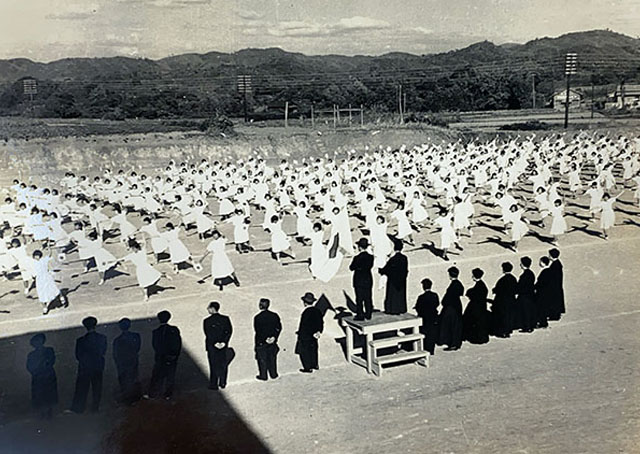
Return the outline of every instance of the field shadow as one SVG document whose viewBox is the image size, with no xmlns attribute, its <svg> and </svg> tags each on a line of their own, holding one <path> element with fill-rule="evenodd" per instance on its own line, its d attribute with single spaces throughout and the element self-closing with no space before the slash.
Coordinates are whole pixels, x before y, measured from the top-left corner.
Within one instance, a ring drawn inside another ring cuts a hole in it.
<svg viewBox="0 0 640 454">
<path fill-rule="evenodd" d="M 115 365 L 112 358 L 112 342 L 120 333 L 116 323 L 98 325 L 97 331 L 107 336 L 108 346 L 100 411 L 96 414 L 67 415 L 60 413 L 71 405 L 76 376 L 77 363 L 74 354 L 75 340 L 86 332 L 83 327 L 46 331 L 47 345 L 55 349 L 59 403 L 51 420 L 38 420 L 31 408 L 30 377 L 25 366 L 27 356 L 31 349 L 29 342 L 35 331 L 0 339 L 0 356 L 4 369 L 0 377 L 0 440 L 3 452 L 27 453 L 31 452 L 76 453 L 90 452 L 151 454 L 166 453 L 270 453 L 269 449 L 220 392 L 208 390 L 208 370 L 203 370 L 187 350 L 183 349 L 178 361 L 175 392 L 171 400 L 142 400 L 130 407 L 118 403 L 119 392 Z M 140 378 L 143 391 L 147 391 L 153 363 L 153 350 L 151 344 L 151 332 L 158 326 L 157 319 L 144 319 L 132 320 L 131 331 L 140 333 L 142 340 L 140 355 Z"/>
</svg>

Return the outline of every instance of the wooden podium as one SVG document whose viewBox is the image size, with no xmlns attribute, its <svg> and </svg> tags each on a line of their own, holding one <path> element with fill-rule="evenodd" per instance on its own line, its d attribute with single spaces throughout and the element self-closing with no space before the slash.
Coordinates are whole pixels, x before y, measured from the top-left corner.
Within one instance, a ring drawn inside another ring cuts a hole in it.
<svg viewBox="0 0 640 454">
<path fill-rule="evenodd" d="M 380 377 L 383 369 L 382 365 L 408 361 L 413 361 L 425 367 L 429 367 L 429 353 L 423 350 L 423 336 L 419 331 L 422 321 L 419 317 L 409 314 L 391 315 L 380 312 L 375 312 L 370 320 L 356 321 L 353 316 L 347 317 L 342 320 L 346 328 L 346 344 L 348 361 L 366 368 L 368 372 Z M 365 337 L 365 347 L 354 347 L 354 340 L 357 335 Z M 390 354 L 381 355 L 380 350 L 396 350 Z M 409 344 L 412 348 L 409 352 L 400 347 Z"/>
</svg>

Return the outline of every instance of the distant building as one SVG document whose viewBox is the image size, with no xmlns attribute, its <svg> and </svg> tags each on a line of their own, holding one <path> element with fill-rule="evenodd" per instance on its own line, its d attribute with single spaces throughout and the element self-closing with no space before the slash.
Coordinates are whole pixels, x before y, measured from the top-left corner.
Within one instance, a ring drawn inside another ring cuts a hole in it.
<svg viewBox="0 0 640 454">
<path fill-rule="evenodd" d="M 615 92 L 610 95 L 610 104 L 615 108 L 621 109 L 624 108 L 636 109 L 640 108 L 640 85 L 636 84 L 624 84 L 616 87 Z"/>
<path fill-rule="evenodd" d="M 584 94 L 580 91 L 574 89 L 570 89 L 569 94 L 569 109 L 572 110 L 578 109 L 583 106 Z M 564 110 L 567 96 L 566 89 L 561 91 L 554 93 L 553 98 L 553 105 L 554 109 L 559 110 Z"/>
</svg>

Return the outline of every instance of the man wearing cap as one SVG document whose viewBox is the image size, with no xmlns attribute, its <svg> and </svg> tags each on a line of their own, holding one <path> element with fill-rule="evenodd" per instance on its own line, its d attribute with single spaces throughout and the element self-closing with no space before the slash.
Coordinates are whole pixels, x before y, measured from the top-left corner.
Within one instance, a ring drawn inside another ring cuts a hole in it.
<svg viewBox="0 0 640 454">
<path fill-rule="evenodd" d="M 277 356 L 279 349 L 277 342 L 282 328 L 280 317 L 276 313 L 269 310 L 270 304 L 270 300 L 262 297 L 259 302 L 259 306 L 260 312 L 255 316 L 253 321 L 255 334 L 254 342 L 255 354 L 259 372 L 257 379 L 265 382 L 268 378 L 267 373 L 273 379 L 278 378 L 277 367 Z"/>
<path fill-rule="evenodd" d="M 139 333 L 129 331 L 132 322 L 127 318 L 123 318 L 117 323 L 122 333 L 114 339 L 112 349 L 113 358 L 116 365 L 118 380 L 120 386 L 121 396 L 121 401 L 127 404 L 131 404 L 139 399 L 140 393 L 138 376 L 139 354 L 141 346 L 141 339 Z"/>
<path fill-rule="evenodd" d="M 96 332 L 97 319 L 91 316 L 83 319 L 82 323 L 88 332 L 85 335 L 77 339 L 75 353 L 78 364 L 77 377 L 73 399 L 70 411 L 74 413 L 83 413 L 85 409 L 89 390 L 90 386 L 92 390 L 92 401 L 91 412 L 98 412 L 101 397 L 103 378 L 103 374 L 105 363 L 105 356 L 107 348 L 107 340 L 105 335 Z"/>
<path fill-rule="evenodd" d="M 216 301 L 212 301 L 208 307 L 209 317 L 205 318 L 203 322 L 203 328 L 205 335 L 205 341 L 210 370 L 210 376 L 209 389 L 213 390 L 224 389 L 227 383 L 228 369 L 228 344 L 232 334 L 232 325 L 229 317 L 219 313 L 220 307 L 220 303 Z"/>
<path fill-rule="evenodd" d="M 302 313 L 297 335 L 297 341 L 295 349 L 295 353 L 299 355 L 302 365 L 300 372 L 306 373 L 310 373 L 315 369 L 319 369 L 318 360 L 318 340 L 323 330 L 323 319 L 321 311 L 313 305 L 316 299 L 312 292 L 308 292 L 301 298 L 305 307 Z"/>
<path fill-rule="evenodd" d="M 373 267 L 374 261 L 374 256 L 367 251 L 369 244 L 368 239 L 363 237 L 356 242 L 359 253 L 353 258 L 349 268 L 353 273 L 353 285 L 355 293 L 356 313 L 355 320 L 371 319 L 373 310 L 372 295 L 373 279 L 371 271 Z"/>
<path fill-rule="evenodd" d="M 160 311 L 157 315 L 160 326 L 152 331 L 152 345 L 155 353 L 154 360 L 155 360 L 149 387 L 149 397 L 154 398 L 162 394 L 166 400 L 170 399 L 173 393 L 178 358 L 181 352 L 182 342 L 180 332 L 178 328 L 167 323 L 171 317 L 170 311 Z"/>
</svg>

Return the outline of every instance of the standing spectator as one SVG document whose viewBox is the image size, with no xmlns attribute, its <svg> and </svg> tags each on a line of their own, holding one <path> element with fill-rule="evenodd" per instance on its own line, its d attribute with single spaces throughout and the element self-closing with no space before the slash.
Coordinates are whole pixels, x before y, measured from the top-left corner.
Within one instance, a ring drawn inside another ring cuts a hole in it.
<svg viewBox="0 0 640 454">
<path fill-rule="evenodd" d="M 165 399 L 169 400 L 173 393 L 175 382 L 175 375 L 179 356 L 181 352 L 182 344 L 180 332 L 178 328 L 167 323 L 171 317 L 171 313 L 165 310 L 158 313 L 157 318 L 161 325 L 152 332 L 152 344 L 155 354 L 154 360 L 155 360 L 149 387 L 149 393 L 148 397 L 155 398 L 162 394 Z"/>
<path fill-rule="evenodd" d="M 403 247 L 403 242 L 399 240 L 394 240 L 394 255 L 391 257 L 383 268 L 379 269 L 380 274 L 387 276 L 386 292 L 384 303 L 384 309 L 385 313 L 399 315 L 407 312 L 407 300 L 406 291 L 408 271 L 408 258 L 402 253 Z"/>
<path fill-rule="evenodd" d="M 30 343 L 34 350 L 29 353 L 27 357 L 26 367 L 32 377 L 31 386 L 32 404 L 34 409 L 40 413 L 41 418 L 46 419 L 51 419 L 54 406 L 58 403 L 57 379 L 54 367 L 55 361 L 55 353 L 52 347 L 45 347 L 46 338 L 44 334 L 40 333 L 35 335 L 31 338 Z"/>
<path fill-rule="evenodd" d="M 418 316 L 422 318 L 422 325 L 420 329 L 421 333 L 425 336 L 423 340 L 424 349 L 432 355 L 435 353 L 435 346 L 438 336 L 438 315 L 439 297 L 435 292 L 431 291 L 432 283 L 430 279 L 426 278 L 421 281 L 423 292 L 418 298 L 414 308 Z"/>
<path fill-rule="evenodd" d="M 552 296 L 552 272 L 550 269 L 550 259 L 546 256 L 540 257 L 539 264 L 541 270 L 537 278 L 535 285 L 536 328 L 548 328 L 548 318 L 550 303 Z"/>
<path fill-rule="evenodd" d="M 472 271 L 472 278 L 475 283 L 473 287 L 467 290 L 466 295 L 469 301 L 463 315 L 463 336 L 465 340 L 473 344 L 483 344 L 489 342 L 489 320 L 487 306 L 487 301 L 488 289 L 482 279 L 484 272 L 481 268 L 474 268 Z"/>
<path fill-rule="evenodd" d="M 254 326 L 255 336 L 254 340 L 255 354 L 258 365 L 259 374 L 256 378 L 263 381 L 268 380 L 267 372 L 272 379 L 278 378 L 277 367 L 277 356 L 279 349 L 277 342 L 282 329 L 280 317 L 276 313 L 269 310 L 270 304 L 270 300 L 262 297 L 259 302 L 259 307 L 260 311 L 254 318 Z"/>
<path fill-rule="evenodd" d="M 372 295 L 373 279 L 371 271 L 374 263 L 374 256 L 367 251 L 369 244 L 367 238 L 360 238 L 357 243 L 359 253 L 353 258 L 349 268 L 353 272 L 353 285 L 355 293 L 356 313 L 355 320 L 361 321 L 365 319 L 369 320 L 372 316 L 373 308 Z"/>
<path fill-rule="evenodd" d="M 443 350 L 448 351 L 458 350 L 462 344 L 463 331 L 462 308 L 461 298 L 464 293 L 464 288 L 462 284 L 458 279 L 460 271 L 457 267 L 453 266 L 448 269 L 450 283 L 443 297 L 442 302 L 443 309 L 440 315 L 440 323 L 439 344 L 448 346 Z"/>
<path fill-rule="evenodd" d="M 498 337 L 507 338 L 511 336 L 513 320 L 512 314 L 514 310 L 516 302 L 517 284 L 517 280 L 511 273 L 513 266 L 510 262 L 503 262 L 501 266 L 504 275 L 498 280 L 493 290 L 494 298 L 492 304 L 492 316 L 493 334 Z"/>
<path fill-rule="evenodd" d="M 554 321 L 560 320 L 561 316 L 565 313 L 565 303 L 563 283 L 563 266 L 560 260 L 559 261 L 560 251 L 556 248 L 549 249 L 549 256 L 551 260 L 551 263 L 549 267 L 551 278 L 551 297 L 549 307 L 549 320 Z"/>
<path fill-rule="evenodd" d="M 536 325 L 535 289 L 535 275 L 530 269 L 532 262 L 530 257 L 521 257 L 520 264 L 522 272 L 518 279 L 517 288 L 517 316 L 515 317 L 518 326 L 522 332 L 532 332 Z"/>
<path fill-rule="evenodd" d="M 139 333 L 130 332 L 131 321 L 127 318 L 123 318 L 117 323 L 122 333 L 114 339 L 112 347 L 113 358 L 116 365 L 118 380 L 120 387 L 121 394 L 120 399 L 123 403 L 131 404 L 139 400 L 140 396 L 139 369 L 139 354 L 141 346 L 141 338 Z"/>
<path fill-rule="evenodd" d="M 105 356 L 107 348 L 107 339 L 105 335 L 96 332 L 97 319 L 91 316 L 83 319 L 82 323 L 88 332 L 85 335 L 77 339 L 75 353 L 78 364 L 77 378 L 76 382 L 74 395 L 70 411 L 79 414 L 84 412 L 89 390 L 90 386 L 92 390 L 92 401 L 91 412 L 98 412 L 102 393 L 103 375 L 105 364 Z"/>
<path fill-rule="evenodd" d="M 227 383 L 228 367 L 228 344 L 232 334 L 232 326 L 229 317 L 219 313 L 220 305 L 218 301 L 213 301 L 208 306 L 209 317 L 205 318 L 203 322 L 203 329 L 206 337 L 205 341 L 210 371 L 210 376 L 209 389 L 213 390 L 224 389 Z"/>
<path fill-rule="evenodd" d="M 300 357 L 302 365 L 300 372 L 309 373 L 319 369 L 318 356 L 318 339 L 319 339 L 324 327 L 323 319 L 321 311 L 313 305 L 316 299 L 312 292 L 308 292 L 301 298 L 305 307 L 301 317 L 299 327 L 297 333 L 297 341 L 295 351 Z"/>
</svg>

